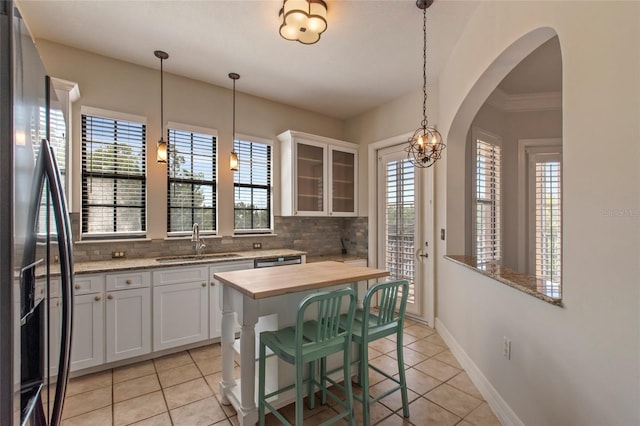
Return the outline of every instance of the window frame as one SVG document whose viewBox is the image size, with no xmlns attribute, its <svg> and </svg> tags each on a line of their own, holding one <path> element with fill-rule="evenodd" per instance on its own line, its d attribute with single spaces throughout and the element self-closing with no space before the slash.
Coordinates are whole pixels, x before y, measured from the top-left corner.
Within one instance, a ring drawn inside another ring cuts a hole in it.
<svg viewBox="0 0 640 426">
<path fill-rule="evenodd" d="M 504 224 L 502 218 L 504 209 L 503 204 L 504 201 L 502 175 L 503 177 L 503 167 L 502 138 L 495 134 L 474 126 L 472 129 L 472 139 L 471 150 L 472 168 L 471 196 L 473 208 L 471 214 L 471 227 L 472 231 L 471 242 L 471 254 L 480 261 L 496 263 L 501 264 L 503 256 L 503 228 Z M 492 239 L 492 246 L 497 247 L 498 257 L 493 256 L 489 259 L 482 259 L 478 256 L 477 237 L 477 207 L 478 203 L 477 192 L 477 147 L 478 141 L 495 146 L 499 149 L 500 156 L 499 163 L 499 168 L 497 202 L 494 195 L 490 203 L 494 212 L 497 206 L 498 211 L 496 215 L 498 224 L 494 231 L 494 235 L 498 237 L 496 242 L 496 238 Z"/>
<path fill-rule="evenodd" d="M 236 148 L 236 141 L 240 141 L 252 143 L 263 144 L 270 147 L 270 161 L 268 166 L 270 170 L 268 172 L 270 179 L 268 185 L 242 184 L 236 184 L 235 179 L 236 173 L 239 173 L 242 162 L 239 152 L 238 172 L 234 172 L 233 181 L 233 232 L 235 236 L 250 235 L 265 235 L 274 234 L 274 213 L 273 209 L 274 203 L 274 176 L 275 146 L 273 140 L 259 137 L 242 134 L 236 134 L 233 146 L 234 152 Z M 269 228 L 240 229 L 236 228 L 235 216 L 236 208 L 236 200 L 235 191 L 238 186 L 253 188 L 267 189 L 268 201 L 268 210 Z"/>
<path fill-rule="evenodd" d="M 200 235 L 205 236 L 213 236 L 218 235 L 219 229 L 219 211 L 218 206 L 219 196 L 218 189 L 219 163 L 218 159 L 219 149 L 219 139 L 218 130 L 216 129 L 176 122 L 169 121 L 167 124 L 166 135 L 167 139 L 168 159 L 166 167 L 167 188 L 166 215 L 165 230 L 167 237 L 182 237 L 191 235 L 192 230 L 180 231 L 170 231 L 170 197 L 170 187 L 171 179 L 169 173 L 171 165 L 171 142 L 170 134 L 171 130 L 192 133 L 204 134 L 215 138 L 215 143 L 214 154 L 212 159 L 215 166 L 215 171 L 213 179 L 214 213 L 214 229 L 210 230 L 200 229 Z"/>
<path fill-rule="evenodd" d="M 81 168 L 80 179 L 80 239 L 93 241 L 106 240 L 135 239 L 145 239 L 148 231 L 148 204 L 147 200 L 148 192 L 148 177 L 147 158 L 146 154 L 147 148 L 147 121 L 146 117 L 126 113 L 87 106 L 82 105 L 80 113 L 80 126 L 81 130 L 80 141 L 80 162 Z M 117 121 L 124 121 L 139 124 L 143 126 L 144 138 L 141 149 L 144 154 L 144 175 L 140 178 L 134 180 L 143 182 L 142 211 L 142 230 L 138 231 L 117 232 L 119 231 L 93 233 L 85 232 L 84 228 L 85 220 L 84 214 L 85 208 L 85 169 L 83 163 L 85 152 L 84 121 L 84 116 L 88 116 Z"/>
</svg>

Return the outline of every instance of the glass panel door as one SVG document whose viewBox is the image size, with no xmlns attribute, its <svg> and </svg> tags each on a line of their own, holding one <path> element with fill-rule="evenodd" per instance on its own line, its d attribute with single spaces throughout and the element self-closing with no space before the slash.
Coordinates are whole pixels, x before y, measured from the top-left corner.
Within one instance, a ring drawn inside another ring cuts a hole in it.
<svg viewBox="0 0 640 426">
<path fill-rule="evenodd" d="M 406 152 L 400 147 L 391 147 L 379 152 L 378 177 L 379 198 L 378 264 L 380 268 L 390 270 L 390 279 L 406 279 L 409 283 L 409 294 L 406 311 L 420 316 L 421 312 L 422 265 L 417 256 L 422 239 L 419 232 L 420 226 L 419 182 L 416 170 L 406 157 Z"/>
<path fill-rule="evenodd" d="M 347 152 L 333 149 L 331 150 L 332 172 L 331 178 L 332 188 L 332 212 L 341 213 L 355 213 L 355 154 L 351 152 Z"/>
<path fill-rule="evenodd" d="M 303 143 L 297 143 L 297 208 L 298 212 L 325 212 L 324 196 L 325 178 L 325 147 L 312 145 Z"/>
</svg>

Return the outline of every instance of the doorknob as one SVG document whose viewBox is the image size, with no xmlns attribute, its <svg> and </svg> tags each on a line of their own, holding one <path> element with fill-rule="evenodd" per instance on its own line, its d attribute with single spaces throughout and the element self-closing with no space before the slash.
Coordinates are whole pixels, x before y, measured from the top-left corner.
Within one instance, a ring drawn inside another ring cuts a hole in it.
<svg viewBox="0 0 640 426">
<path fill-rule="evenodd" d="M 420 254 L 419 256 L 426 258 L 430 257 L 428 255 L 428 253 L 426 254 Z"/>
</svg>

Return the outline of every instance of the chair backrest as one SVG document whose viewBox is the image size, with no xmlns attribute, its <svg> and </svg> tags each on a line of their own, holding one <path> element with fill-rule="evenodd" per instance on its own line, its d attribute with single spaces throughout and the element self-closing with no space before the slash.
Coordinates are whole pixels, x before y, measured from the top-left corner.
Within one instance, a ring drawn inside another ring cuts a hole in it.
<svg viewBox="0 0 640 426">
<path fill-rule="evenodd" d="M 314 293 L 304 298 L 300 303 L 298 308 L 296 326 L 296 347 L 309 346 L 315 344 L 329 345 L 338 340 L 347 341 L 351 340 L 351 328 L 355 311 L 356 299 L 354 290 L 350 288 L 344 288 L 339 290 Z M 307 321 L 307 326 L 305 326 L 305 314 L 311 306 L 317 309 L 315 321 L 311 322 Z M 344 312 L 346 303 L 347 321 L 348 327 L 341 327 L 340 317 Z"/>
<path fill-rule="evenodd" d="M 402 327 L 408 297 L 409 287 L 407 280 L 392 281 L 379 283 L 372 286 L 365 295 L 363 302 L 363 317 L 362 322 L 363 330 L 363 334 L 376 328 L 389 327 L 390 325 Z M 371 303 L 377 299 L 378 301 L 378 312 L 372 314 L 371 309 Z"/>
</svg>

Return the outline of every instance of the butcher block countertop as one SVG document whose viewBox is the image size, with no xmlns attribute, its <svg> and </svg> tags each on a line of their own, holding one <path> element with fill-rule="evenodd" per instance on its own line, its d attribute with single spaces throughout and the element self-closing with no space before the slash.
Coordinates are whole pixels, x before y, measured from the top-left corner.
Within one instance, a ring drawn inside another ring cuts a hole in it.
<svg viewBox="0 0 640 426">
<path fill-rule="evenodd" d="M 389 276 L 388 271 L 334 261 L 319 262 L 277 267 L 215 273 L 214 277 L 227 285 L 254 299 L 259 299 L 326 287 Z"/>
</svg>

